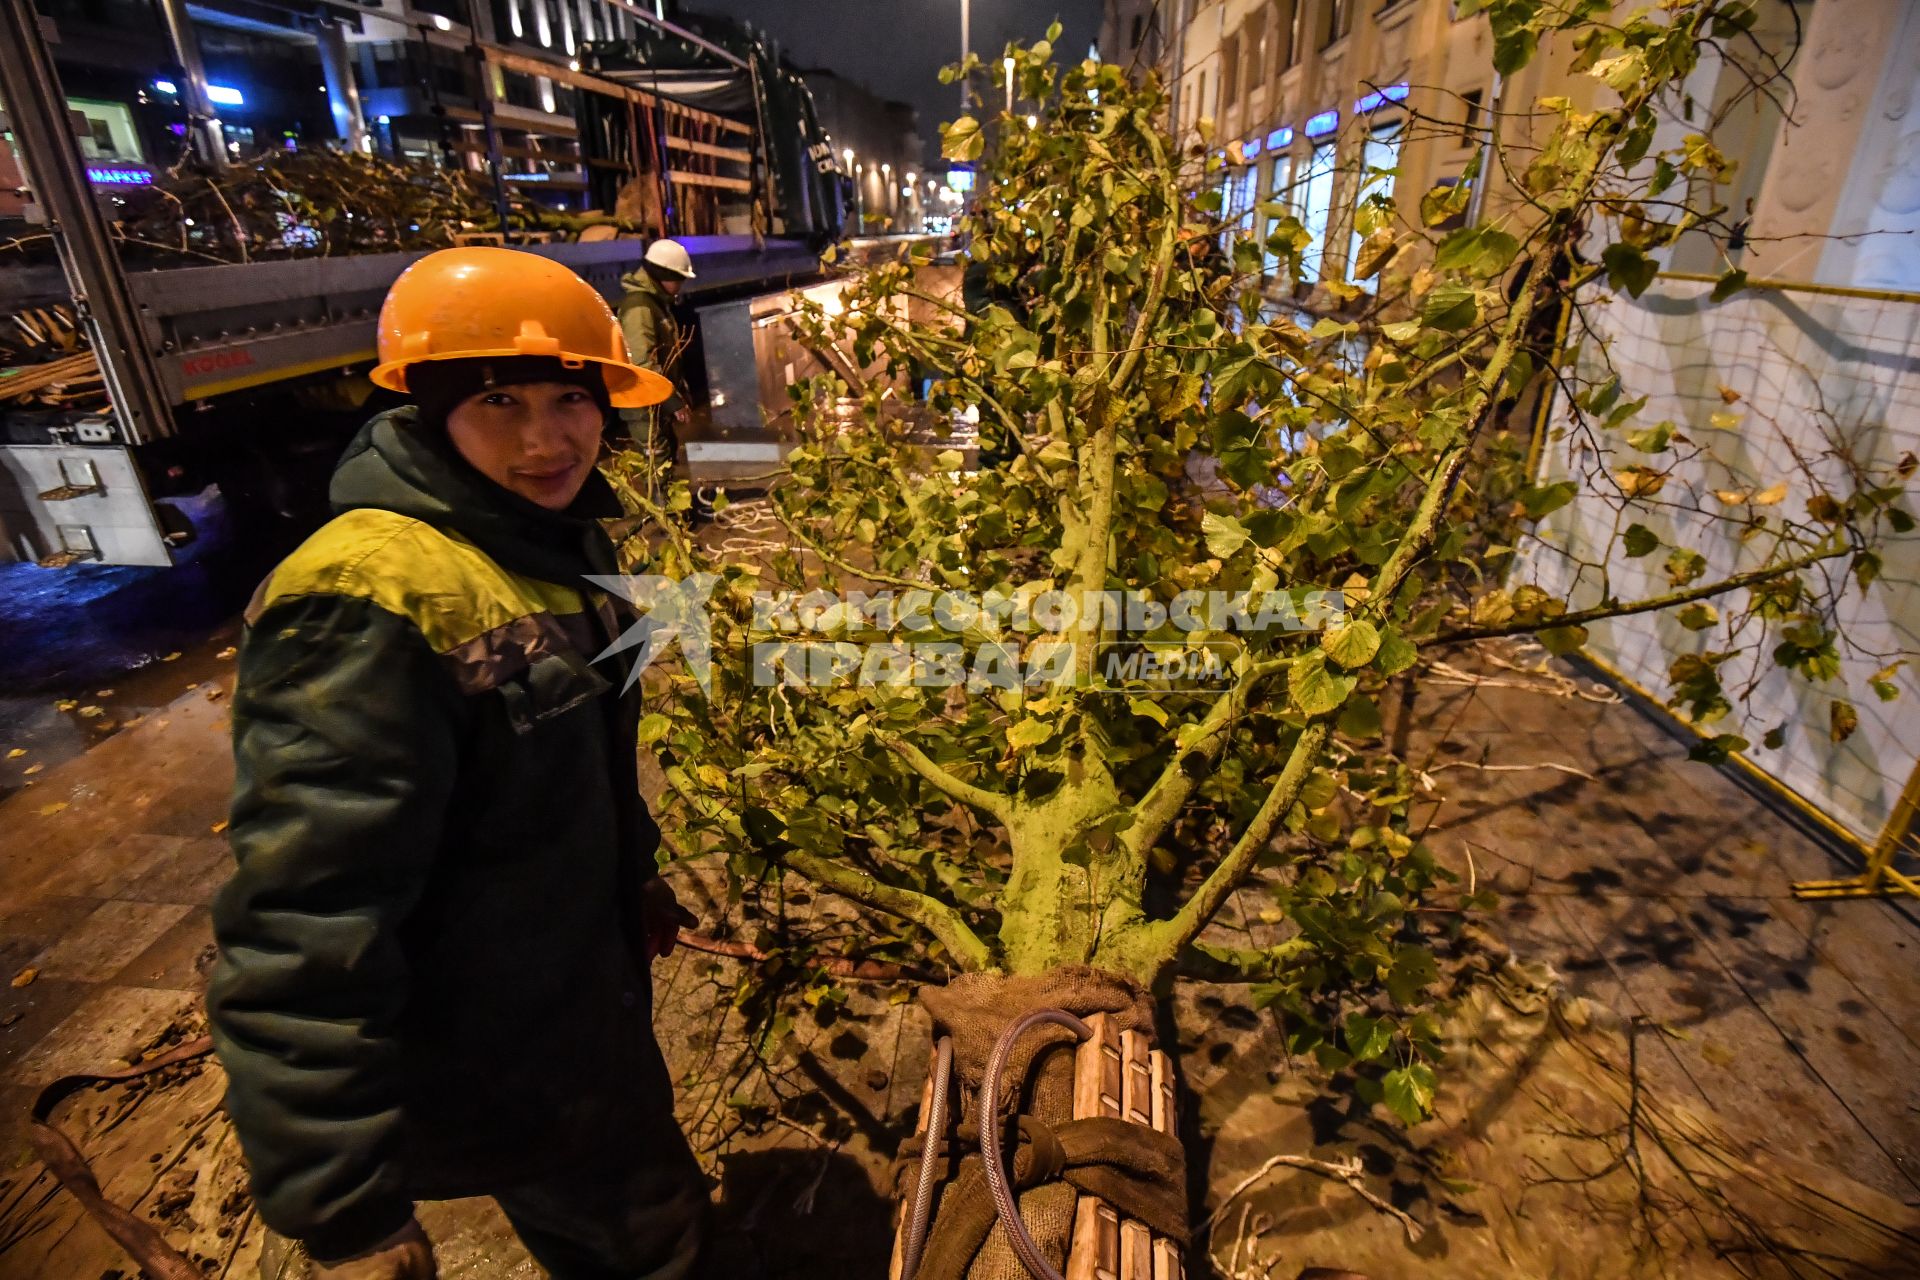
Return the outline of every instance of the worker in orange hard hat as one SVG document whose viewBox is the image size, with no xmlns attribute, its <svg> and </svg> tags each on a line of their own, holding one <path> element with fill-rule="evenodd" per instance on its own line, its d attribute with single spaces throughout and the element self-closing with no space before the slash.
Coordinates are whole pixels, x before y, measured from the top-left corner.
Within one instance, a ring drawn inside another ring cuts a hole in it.
<svg viewBox="0 0 1920 1280">
<path fill-rule="evenodd" d="M 415 401 L 368 422 L 338 465 L 329 493 L 338 515 L 274 570 L 249 606 L 232 713 L 237 773 L 229 830 L 237 867 L 213 909 L 219 956 L 207 1004 L 260 1217 L 276 1232 L 274 1265 L 301 1251 L 322 1280 L 418 1280 L 435 1275 L 431 1246 L 413 1214 L 418 1200 L 493 1195 L 536 1260 L 561 1280 L 688 1276 L 698 1256 L 708 1187 L 674 1119 L 671 1084 L 652 1029 L 649 967 L 690 921 L 656 873 L 657 832 L 636 780 L 638 702 L 621 659 L 598 662 L 630 621 L 587 577 L 620 573 L 601 520 L 621 512 L 595 461 L 615 408 L 658 403 L 666 380 L 631 363 L 610 308 L 588 284 L 548 259 L 508 249 L 470 247 L 427 255 L 394 283 L 381 312 L 376 382 Z"/>
<path fill-rule="evenodd" d="M 674 301 L 686 284 L 697 277 L 692 258 L 685 246 L 673 239 L 658 239 L 647 247 L 640 267 L 621 278 L 622 292 L 617 311 L 628 350 L 634 363 L 667 379 L 674 387 L 674 394 L 654 409 L 628 409 L 622 413 L 632 440 L 657 458 L 672 462 L 688 417 L 679 371 L 688 340 L 673 311 Z"/>
</svg>

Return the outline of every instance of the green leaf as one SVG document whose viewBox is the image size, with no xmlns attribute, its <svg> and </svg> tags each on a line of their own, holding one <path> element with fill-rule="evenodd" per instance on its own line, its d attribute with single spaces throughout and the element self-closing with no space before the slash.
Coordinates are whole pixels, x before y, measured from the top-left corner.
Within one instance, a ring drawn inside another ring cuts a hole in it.
<svg viewBox="0 0 1920 1280">
<path fill-rule="evenodd" d="M 1383 730 L 1383 723 L 1377 703 L 1371 698 L 1364 696 L 1356 696 L 1348 699 L 1336 724 L 1341 733 L 1357 741 L 1365 741 L 1378 738 Z"/>
<path fill-rule="evenodd" d="M 1573 500 L 1579 490 L 1576 482 L 1568 480 L 1523 490 L 1519 496 L 1523 507 L 1530 518 L 1538 519 L 1565 506 Z"/>
<path fill-rule="evenodd" d="M 1401 635 L 1397 628 L 1390 626 L 1382 636 L 1380 647 L 1375 659 L 1374 667 L 1384 675 L 1391 676 L 1411 668 L 1418 660 L 1418 648 Z"/>
<path fill-rule="evenodd" d="M 1431 1113 L 1437 1081 L 1432 1069 L 1423 1063 L 1415 1063 L 1407 1067 L 1388 1072 L 1382 1079 L 1383 1099 L 1390 1110 L 1405 1123 L 1411 1126 L 1418 1123 Z"/>
<path fill-rule="evenodd" d="M 1702 602 L 1695 602 L 1680 610 L 1676 616 L 1676 621 L 1683 627 L 1691 631 L 1703 631 L 1715 625 L 1718 621 L 1717 610 L 1709 604 Z"/>
<path fill-rule="evenodd" d="M 1370 1061 L 1382 1055 L 1392 1042 L 1394 1031 L 1392 1024 L 1385 1019 L 1368 1017 L 1360 1014 L 1349 1014 L 1344 1021 L 1343 1032 L 1347 1048 L 1353 1059 L 1359 1061 Z"/>
<path fill-rule="evenodd" d="M 1439 979 L 1438 967 L 1432 953 L 1423 947 L 1407 946 L 1395 949 L 1393 961 L 1386 980 L 1388 991 L 1392 998 L 1401 1005 L 1410 1006 L 1420 1002 L 1422 989 Z"/>
<path fill-rule="evenodd" d="M 1202 515 L 1202 526 L 1209 554 L 1223 560 L 1228 559 L 1249 541 L 1249 535 L 1245 527 L 1237 519 L 1208 511 Z"/>
<path fill-rule="evenodd" d="M 1644 453 L 1655 454 L 1666 451 L 1675 428 L 1671 421 L 1663 421 L 1653 426 L 1629 433 L 1626 437 L 1626 442 L 1631 448 Z"/>
<path fill-rule="evenodd" d="M 1054 735 L 1055 725 L 1050 721 L 1038 718 L 1028 718 L 1014 725 L 1007 733 L 1008 746 L 1016 751 L 1026 750 L 1048 741 Z"/>
<path fill-rule="evenodd" d="M 985 139 L 978 121 L 970 116 L 963 116 L 941 127 L 942 139 L 942 154 L 945 159 L 967 162 L 976 160 L 984 153 Z"/>
<path fill-rule="evenodd" d="M 1577 652 L 1587 644 L 1590 634 L 1585 626 L 1551 627 L 1538 632 L 1535 637 L 1549 652 L 1559 656 L 1564 656 Z"/>
<path fill-rule="evenodd" d="M 1465 329 L 1473 325 L 1478 317 L 1478 306 L 1473 289 L 1461 284 L 1443 284 L 1433 288 L 1422 302 L 1420 315 L 1422 323 L 1431 328 L 1451 332 Z"/>
<path fill-rule="evenodd" d="M 1660 545 L 1659 538 L 1643 525 L 1634 522 L 1624 533 L 1622 540 L 1625 555 L 1629 558 L 1641 558 L 1656 550 Z"/>
<path fill-rule="evenodd" d="M 648 714 L 641 719 L 637 727 L 638 742 L 642 745 L 648 745 L 665 737 L 671 728 L 671 720 L 665 715 L 657 712 Z"/>
<path fill-rule="evenodd" d="M 1354 677 L 1336 675 L 1328 670 L 1324 653 L 1312 649 L 1295 661 L 1289 672 L 1289 694 L 1294 707 L 1303 714 L 1315 717 L 1327 714 L 1339 708 L 1357 684 Z"/>
<path fill-rule="evenodd" d="M 1623 289 L 1631 296 L 1638 298 L 1651 283 L 1657 274 L 1658 267 L 1639 247 L 1625 243 L 1617 243 L 1607 247 L 1601 255 L 1610 283 L 1616 288 Z"/>
<path fill-rule="evenodd" d="M 1716 282 L 1710 294 L 1710 300 L 1715 303 L 1721 302 L 1746 288 L 1748 284 L 1748 275 L 1744 270 L 1733 268 L 1723 273 Z"/>
<path fill-rule="evenodd" d="M 1690 760 L 1717 765 L 1724 764 L 1732 754 L 1747 750 L 1751 743 L 1739 735 L 1728 733 L 1704 739 L 1689 748 L 1688 756 Z"/>
<path fill-rule="evenodd" d="M 1381 639 L 1378 631 L 1372 623 L 1364 619 L 1354 619 L 1339 628 L 1322 634 L 1320 643 L 1327 656 L 1344 668 L 1351 670 L 1364 666 L 1371 661 L 1380 648 Z"/>
</svg>

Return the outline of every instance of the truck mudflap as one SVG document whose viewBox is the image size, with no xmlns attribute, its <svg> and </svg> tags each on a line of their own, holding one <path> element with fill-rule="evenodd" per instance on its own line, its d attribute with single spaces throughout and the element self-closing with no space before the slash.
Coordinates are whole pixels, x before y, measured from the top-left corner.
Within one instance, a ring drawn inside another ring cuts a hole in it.
<svg viewBox="0 0 1920 1280">
<path fill-rule="evenodd" d="M 148 496 L 132 452 L 122 444 L 0 444 L 0 532 L 4 532 L 6 547 L 0 558 L 33 560 L 47 567 L 63 567 L 82 562 L 165 567 L 173 563 L 171 547 Z"/>
</svg>

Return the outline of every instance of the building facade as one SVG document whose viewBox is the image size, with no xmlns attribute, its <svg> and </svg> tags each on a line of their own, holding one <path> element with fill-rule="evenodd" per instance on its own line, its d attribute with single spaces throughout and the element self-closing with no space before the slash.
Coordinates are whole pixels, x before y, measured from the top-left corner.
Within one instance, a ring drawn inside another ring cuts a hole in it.
<svg viewBox="0 0 1920 1280">
<path fill-rule="evenodd" d="M 1559 94 L 1587 107 L 1611 97 L 1591 76 L 1567 74 L 1571 48 L 1548 44 L 1516 75 L 1502 78 L 1492 71 L 1492 37 L 1484 14 L 1458 19 L 1455 0 L 1164 0 L 1169 24 L 1159 65 L 1173 83 L 1175 126 L 1188 143 L 1204 139 L 1228 160 L 1221 179 L 1227 217 L 1245 231 L 1263 232 L 1252 209 L 1263 200 L 1284 202 L 1315 237 L 1306 262 L 1309 279 L 1342 279 L 1352 267 L 1354 203 L 1371 191 L 1418 193 L 1460 180 L 1497 121 L 1503 144 L 1526 147 L 1527 114 L 1540 97 Z M 1687 116 L 1665 124 L 1654 146 L 1670 146 L 1711 119 L 1718 144 L 1738 165 L 1713 197 L 1744 227 L 1729 256 L 1752 275 L 1879 288 L 1920 289 L 1920 258 L 1905 235 L 1869 234 L 1920 231 L 1920 127 L 1920 5 L 1869 0 L 1765 0 L 1755 32 L 1760 44 L 1783 57 L 1801 32 L 1793 69 L 1796 123 L 1786 126 L 1776 95 L 1750 93 L 1747 71 L 1709 53 L 1687 84 Z M 1721 248 L 1697 236 L 1667 251 L 1671 270 L 1708 271 L 1721 264 Z M 1514 192 L 1497 166 L 1489 166 L 1482 206 L 1490 213 L 1509 207 Z M 1111 0 L 1108 16 L 1122 29 L 1127 4 Z M 1391 179 L 1367 172 L 1395 168 Z"/>
<path fill-rule="evenodd" d="M 801 74 L 813 96 L 818 116 L 840 168 L 854 179 L 858 196 L 848 234 L 912 231 L 920 229 L 926 197 L 921 161 L 924 149 L 914 108 L 906 104 L 881 98 L 855 82 L 823 68 L 803 70 Z"/>
</svg>

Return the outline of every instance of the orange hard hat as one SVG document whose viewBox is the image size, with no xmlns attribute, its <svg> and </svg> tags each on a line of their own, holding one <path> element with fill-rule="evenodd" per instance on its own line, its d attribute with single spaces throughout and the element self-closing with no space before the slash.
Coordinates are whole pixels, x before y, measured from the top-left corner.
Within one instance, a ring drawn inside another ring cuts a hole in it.
<svg viewBox="0 0 1920 1280">
<path fill-rule="evenodd" d="M 506 248 L 475 246 L 433 251 L 405 270 L 388 290 L 378 321 L 378 365 L 369 376 L 378 387 L 407 392 L 406 371 L 410 365 L 431 360 L 550 355 L 571 369 L 589 362 L 600 364 L 613 406 L 636 409 L 662 403 L 674 393 L 670 381 L 630 362 L 623 333 L 606 301 L 591 285 L 561 264 L 535 254 Z"/>
</svg>

